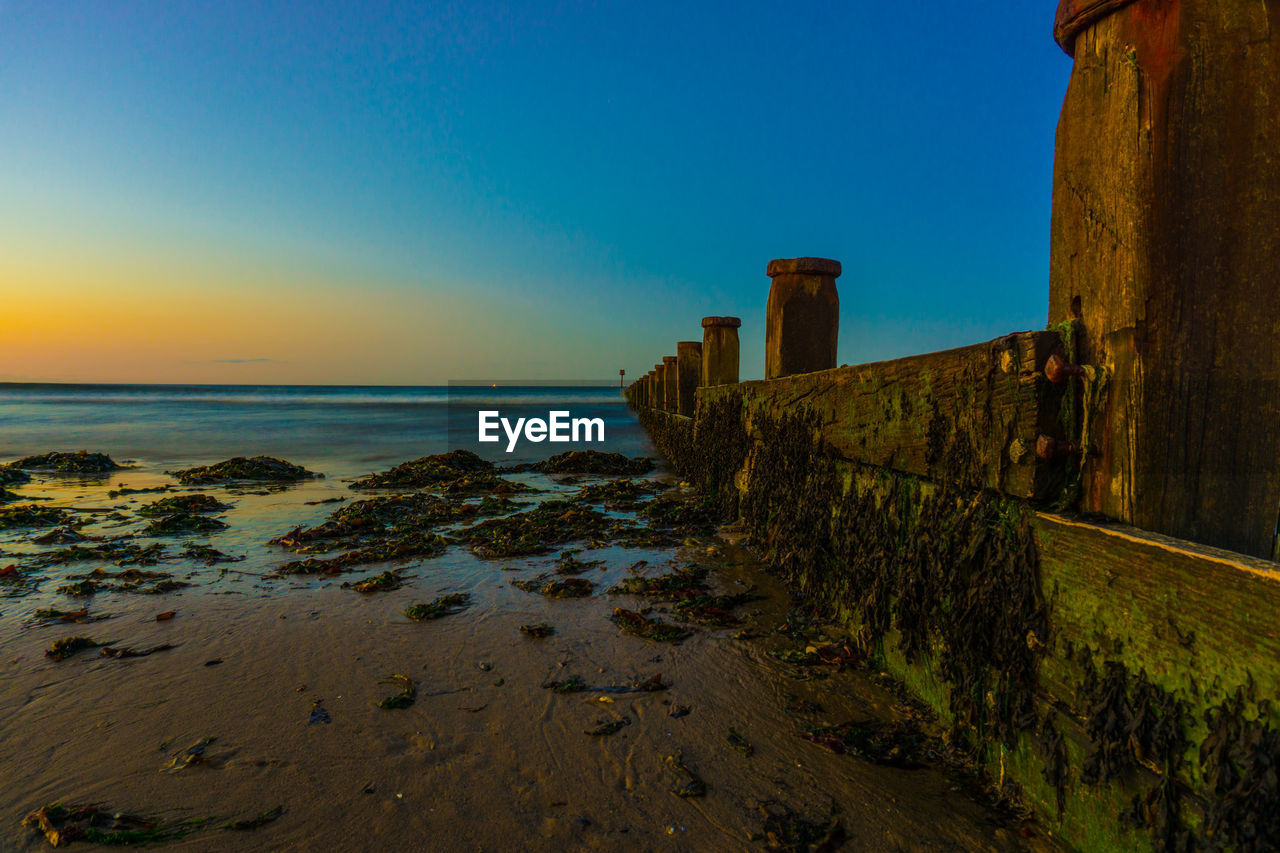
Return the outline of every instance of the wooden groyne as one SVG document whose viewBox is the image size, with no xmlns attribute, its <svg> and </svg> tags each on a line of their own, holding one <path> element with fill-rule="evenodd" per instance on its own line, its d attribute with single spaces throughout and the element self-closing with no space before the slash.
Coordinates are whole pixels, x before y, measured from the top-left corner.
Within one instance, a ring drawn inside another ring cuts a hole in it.
<svg viewBox="0 0 1280 853">
<path fill-rule="evenodd" d="M 1275 298 L 1280 251 L 1280 135 L 1280 4 L 1220 4 L 1202 0 L 1063 0 L 1056 34 L 1076 62 L 1058 133 L 1049 327 L 957 349 L 865 365 L 836 367 L 839 263 L 813 258 L 771 260 L 766 330 L 766 380 L 738 382 L 738 320 L 705 317 L 701 347 L 686 342 L 624 393 L 673 469 L 704 492 L 811 606 L 848 626 L 874 658 L 938 713 L 956 741 L 973 749 L 996 784 L 1014 784 L 1059 836 L 1082 849 L 1273 850 L 1280 843 L 1280 566 L 1274 562 L 1280 491 L 1280 356 L 1272 343 L 1280 314 Z"/>
</svg>

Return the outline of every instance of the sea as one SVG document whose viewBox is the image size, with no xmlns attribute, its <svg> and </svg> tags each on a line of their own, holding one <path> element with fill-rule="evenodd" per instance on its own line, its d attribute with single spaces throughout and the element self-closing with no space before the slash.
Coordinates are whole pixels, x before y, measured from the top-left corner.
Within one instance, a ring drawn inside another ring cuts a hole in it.
<svg viewBox="0 0 1280 853">
<path fill-rule="evenodd" d="M 656 453 L 614 384 L 455 383 L 443 386 L 301 386 L 0 383 L 0 462 L 53 450 L 103 452 L 120 461 L 139 462 L 158 467 L 212 463 L 233 456 L 273 455 L 335 477 L 357 476 L 425 455 L 465 447 L 503 465 L 535 461 L 568 449 L 590 449 L 656 457 Z M 601 418 L 605 426 L 604 442 L 567 444 L 521 441 L 508 453 L 505 442 L 477 444 L 477 413 L 481 410 L 499 411 L 513 423 L 519 417 L 547 417 L 549 411 L 569 411 L 573 418 Z"/>
</svg>

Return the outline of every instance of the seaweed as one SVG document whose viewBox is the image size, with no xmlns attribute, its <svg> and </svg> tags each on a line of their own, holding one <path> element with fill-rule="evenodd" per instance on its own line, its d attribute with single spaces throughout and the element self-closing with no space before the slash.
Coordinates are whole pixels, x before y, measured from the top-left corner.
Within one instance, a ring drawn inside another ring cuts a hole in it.
<svg viewBox="0 0 1280 853">
<path fill-rule="evenodd" d="M 438 597 L 430 603 L 414 605 L 405 610 L 406 617 L 414 621 L 427 621 L 458 613 L 470 606 L 471 596 L 465 593 L 459 594 L 449 594 Z"/>
<path fill-rule="evenodd" d="M 632 475 L 633 476 L 648 473 L 655 467 L 651 459 L 644 457 L 628 458 L 619 452 L 583 451 L 566 451 L 536 463 L 525 463 L 501 469 L 505 472 L 535 471 L 548 474 Z"/>
<path fill-rule="evenodd" d="M 1267 721 L 1273 717 L 1270 703 L 1262 700 L 1251 713 L 1247 708 L 1245 689 L 1239 688 L 1223 702 L 1207 710 L 1204 719 L 1208 732 L 1201 745 L 1199 759 L 1207 803 L 1202 824 L 1203 846 L 1210 850 L 1233 850 L 1239 853 L 1259 853 L 1280 847 L 1280 732 Z"/>
<path fill-rule="evenodd" d="M 368 475 L 353 482 L 350 486 L 355 489 L 394 488 L 416 488 L 440 486 L 460 480 L 471 475 L 483 475 L 475 483 L 482 482 L 486 474 L 498 485 L 506 484 L 514 489 L 515 485 L 496 477 L 496 466 L 470 451 L 459 449 L 451 452 L 426 456 L 400 464 L 384 472 Z"/>
<path fill-rule="evenodd" d="M 42 608 L 35 611 L 31 617 L 38 622 L 45 624 L 59 622 L 80 624 L 93 621 L 98 621 L 108 617 L 102 616 L 90 616 L 89 611 L 83 608 L 70 611 L 65 611 L 54 608 Z"/>
<path fill-rule="evenodd" d="M 215 513 L 230 509 L 231 505 L 222 502 L 208 494 L 185 494 L 165 498 L 149 503 L 137 509 L 138 515 L 145 517 L 162 517 L 176 514 L 193 515 Z"/>
<path fill-rule="evenodd" d="M 519 626 L 519 631 L 530 638 L 541 639 L 554 635 L 556 631 L 555 627 L 546 622 L 533 624 L 526 624 Z"/>
<path fill-rule="evenodd" d="M 379 540 L 367 545 L 328 559 L 314 557 L 282 564 L 279 568 L 280 574 L 334 574 L 342 572 L 353 566 L 382 562 L 415 559 L 430 559 L 438 556 L 446 550 L 448 543 L 441 535 L 429 532 L 407 531 Z"/>
<path fill-rule="evenodd" d="M 600 505 L 609 510 L 632 509 L 655 493 L 663 490 L 665 486 L 657 482 L 620 479 L 587 485 L 574 494 L 571 499 L 576 503 Z"/>
<path fill-rule="evenodd" d="M 33 565 L 43 566 L 95 561 L 112 562 L 121 566 L 131 564 L 153 565 L 164 557 L 164 547 L 156 543 L 144 547 L 130 542 L 113 541 L 88 546 L 73 544 L 66 548 L 62 548 L 36 555 L 31 561 Z"/>
<path fill-rule="evenodd" d="M 563 500 L 547 500 L 533 509 L 504 517 L 486 520 L 459 532 L 459 536 L 468 543 L 475 554 L 485 559 L 494 559 L 547 553 L 556 545 L 574 540 L 603 540 L 613 532 L 615 521 L 598 511 Z"/>
<path fill-rule="evenodd" d="M 611 736 L 632 723 L 630 717 L 624 716 L 618 719 L 600 722 L 593 728 L 585 731 L 584 733 L 590 736 L 597 737 Z"/>
<path fill-rule="evenodd" d="M 665 762 L 669 768 L 677 773 L 680 781 L 670 792 L 681 798 L 691 798 L 704 796 L 708 787 L 701 777 L 685 764 L 682 752 L 677 751 L 675 754 L 666 756 Z"/>
<path fill-rule="evenodd" d="M 213 518 L 203 515 L 184 513 L 175 513 L 153 520 L 141 530 L 141 535 L 156 537 L 212 533 L 226 529 L 228 525 L 219 519 Z"/>
<path fill-rule="evenodd" d="M 341 586 L 351 588 L 358 592 L 369 593 L 393 591 L 401 587 L 401 577 L 399 571 L 387 570 L 378 575 L 353 583 L 345 583 Z"/>
<path fill-rule="evenodd" d="M 89 541 L 97 541 L 96 538 L 83 534 L 69 526 L 55 528 L 45 533 L 30 537 L 32 543 L 45 545 L 58 544 L 74 544 Z"/>
<path fill-rule="evenodd" d="M 405 709 L 413 705 L 416 699 L 417 692 L 415 684 L 411 678 L 402 674 L 393 674 L 380 683 L 387 684 L 400 688 L 400 692 L 384 698 L 377 703 L 379 708 L 386 710 L 396 710 Z"/>
<path fill-rule="evenodd" d="M 153 487 L 133 488 L 122 484 L 117 488 L 109 490 L 107 493 L 108 499 L 115 499 L 124 496 L 147 493 L 162 493 L 170 491 L 174 488 L 169 485 L 165 485 Z"/>
<path fill-rule="evenodd" d="M 821 724 L 801 727 L 796 733 L 804 739 L 821 746 L 837 754 L 852 754 L 882 765 L 911 769 L 923 766 L 920 757 L 923 738 L 918 728 L 911 722 L 890 722 L 868 719 L 835 725 Z"/>
<path fill-rule="evenodd" d="M 41 527 L 71 524 L 71 515 L 64 509 L 53 507 L 42 507 L 35 504 L 23 504 L 16 506 L 11 506 L 0 510 L 0 529 L 5 529 L 27 527 Z"/>
<path fill-rule="evenodd" d="M 579 675 L 573 674 L 562 680 L 550 680 L 546 681 L 541 685 L 543 689 L 549 689 L 558 694 L 565 694 L 581 692 L 588 689 L 584 680 Z"/>
<path fill-rule="evenodd" d="M 200 466 L 168 472 L 184 485 L 204 485 L 249 482 L 291 483 L 323 476 L 281 459 L 265 456 L 250 457 L 235 457 L 212 465 Z"/>
<path fill-rule="evenodd" d="M 25 500 L 24 496 L 13 492 L 6 489 L 2 486 L 0 486 L 0 504 L 9 503 L 21 500 Z"/>
<path fill-rule="evenodd" d="M 837 849 L 844 843 L 846 837 L 842 822 L 834 813 L 824 820 L 810 820 L 784 806 L 770 803 L 760 805 L 759 809 L 764 816 L 764 824 L 760 833 L 752 839 L 762 841 L 766 849 L 791 853 L 828 853 Z"/>
<path fill-rule="evenodd" d="M 669 494 L 660 496 L 640 506 L 638 515 L 658 527 L 679 532 L 684 535 L 709 535 L 717 529 L 720 516 L 720 508 L 714 500 L 706 497 L 687 497 L 675 494 Z"/>
<path fill-rule="evenodd" d="M 21 825 L 32 827 L 42 833 L 52 847 L 66 846 L 78 840 L 112 846 L 154 844 L 180 839 L 200 829 L 208 823 L 208 819 L 193 818 L 167 823 L 110 809 L 101 804 L 71 804 L 51 803 L 31 812 L 24 819 Z"/>
<path fill-rule="evenodd" d="M 44 654 L 56 662 L 60 662 L 82 651 L 107 645 L 95 641 L 90 638 L 81 636 L 70 636 L 54 641 Z"/>
<path fill-rule="evenodd" d="M 637 577 L 625 578 L 616 586 L 609 590 L 609 594 L 625 594 L 649 597 L 664 601 L 676 601 L 704 597 L 708 589 L 705 582 L 710 572 L 704 567 L 692 564 L 666 574 L 654 578 Z"/>
<path fill-rule="evenodd" d="M 245 560 L 245 556 L 231 556 L 219 550 L 208 545 L 188 542 L 183 547 L 183 556 L 200 562 L 207 566 L 219 563 L 238 562 Z"/>
<path fill-rule="evenodd" d="M 673 605 L 672 610 L 682 617 L 699 623 L 721 627 L 736 625 L 739 620 L 732 611 L 743 604 L 762 599 L 763 596 L 751 593 L 737 593 L 726 595 L 699 595 L 679 600 Z"/>
<path fill-rule="evenodd" d="M 691 631 L 683 627 L 672 625 L 648 618 L 639 613 L 621 608 L 616 608 L 610 619 L 626 633 L 643 638 L 661 642 L 679 642 L 690 636 Z"/>
<path fill-rule="evenodd" d="M 12 464 L 0 465 L 0 486 L 15 485 L 21 485 L 30 482 L 31 478 L 29 474 L 19 468 L 13 467 Z"/>
<path fill-rule="evenodd" d="M 529 580 L 522 580 L 512 581 L 512 585 L 524 591 L 537 593 L 550 598 L 576 598 L 590 596 L 594 590 L 594 584 L 589 580 L 578 578 L 568 578 L 554 579 L 545 575 Z"/>
<path fill-rule="evenodd" d="M 476 517 L 505 511 L 504 507 L 490 503 L 468 504 L 427 493 L 406 493 L 380 496 L 357 501 L 339 508 L 322 524 L 309 528 L 298 528 L 269 542 L 299 551 L 313 548 L 315 543 L 369 539 L 383 539 L 389 536 L 431 529 Z"/>
<path fill-rule="evenodd" d="M 587 561 L 579 560 L 576 555 L 580 553 L 580 549 L 573 549 L 562 552 L 556 562 L 556 573 L 560 575 L 578 575 L 590 570 L 598 568 L 605 564 L 604 560 Z"/>
<path fill-rule="evenodd" d="M 99 474 L 122 469 L 124 466 L 119 465 L 107 455 L 102 453 L 92 453 L 82 450 L 78 452 L 51 452 L 22 458 L 8 464 L 9 468 L 46 473 L 71 474 Z"/>
</svg>

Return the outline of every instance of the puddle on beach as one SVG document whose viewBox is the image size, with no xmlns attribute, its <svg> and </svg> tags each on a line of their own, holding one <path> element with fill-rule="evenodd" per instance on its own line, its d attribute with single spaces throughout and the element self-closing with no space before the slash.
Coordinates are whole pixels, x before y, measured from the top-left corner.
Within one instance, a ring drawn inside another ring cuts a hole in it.
<svg viewBox="0 0 1280 853">
<path fill-rule="evenodd" d="M 154 500 L 186 494 L 208 495 L 231 507 L 211 514 L 229 526 L 217 532 L 123 540 L 166 549 L 155 565 L 118 566 L 111 559 L 37 565 L 64 544 L 32 544 L 52 526 L 0 530 L 0 588 L 0 848 L 32 851 L 48 845 L 35 829 L 19 826 L 24 815 L 48 803 L 94 803 L 197 830 L 167 843 L 166 849 L 540 849 L 737 850 L 1053 850 L 1041 831 L 989 809 L 974 783 L 946 764 L 908 724 L 910 713 L 872 671 L 839 664 L 841 635 L 817 625 L 783 635 L 794 602 L 747 550 L 720 536 L 680 532 L 659 548 L 568 541 L 535 556 L 482 559 L 456 541 L 435 558 L 364 564 L 335 575 L 278 575 L 280 565 L 303 556 L 268 541 L 321 523 L 338 508 L 390 490 L 353 492 L 342 475 L 286 487 L 182 487 L 158 468 L 141 465 L 95 479 L 42 476 L 10 488 L 39 506 L 70 509 L 81 535 L 106 538 L 139 533 L 150 521 L 137 511 Z M 690 620 L 670 599 L 608 590 L 702 569 L 707 593 L 726 596 Z M 502 475 L 537 490 L 509 495 L 523 510 L 617 478 L 588 476 L 567 485 L 557 476 L 528 472 Z M 58 593 L 97 568 L 116 573 L 131 567 L 189 585 L 153 595 L 116 577 L 89 597 Z M 111 658 L 94 646 L 55 662 L 45 653 L 56 640 L 76 636 L 146 656 Z M 538 594 L 548 582 L 590 580 L 591 595 L 559 598 Z M 654 621 L 689 633 L 679 642 L 660 642 L 630 633 Z M 394 570 L 392 590 L 362 593 L 345 586 Z M 183 552 L 188 543 L 208 546 L 239 560 L 209 564 Z M 406 609 L 453 595 L 435 618 L 409 619 Z M 41 610 L 88 611 L 77 623 L 36 616 Z M 635 510 L 604 510 L 612 520 L 633 521 Z M 448 537 L 478 519 L 436 529 Z M 635 480 L 673 485 L 656 471 Z M 107 496 L 123 488 L 171 490 Z"/>
</svg>

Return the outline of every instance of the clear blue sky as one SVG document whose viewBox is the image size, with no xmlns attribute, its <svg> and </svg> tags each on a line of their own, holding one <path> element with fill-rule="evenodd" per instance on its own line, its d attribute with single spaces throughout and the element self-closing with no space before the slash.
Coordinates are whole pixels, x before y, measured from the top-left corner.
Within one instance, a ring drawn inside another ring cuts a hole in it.
<svg viewBox="0 0 1280 853">
<path fill-rule="evenodd" d="M 680 339 L 698 339 L 704 314 L 741 315 L 744 379 L 762 375 L 768 259 L 817 254 L 842 260 L 840 361 L 854 363 L 970 343 L 1045 324 L 1053 134 L 1071 63 L 1050 37 L 1055 3 L 580 3 L 56 2 L 0 2 L 0 257 L 0 289 L 27 315 L 13 352 L 0 352 L 0 378 L 410 383 L 495 375 L 516 378 L 583 378 L 645 372 Z M 109 328 L 67 327 L 66 313 L 106 316 Z M 208 325 L 199 335 L 179 328 L 190 320 Z"/>
</svg>

